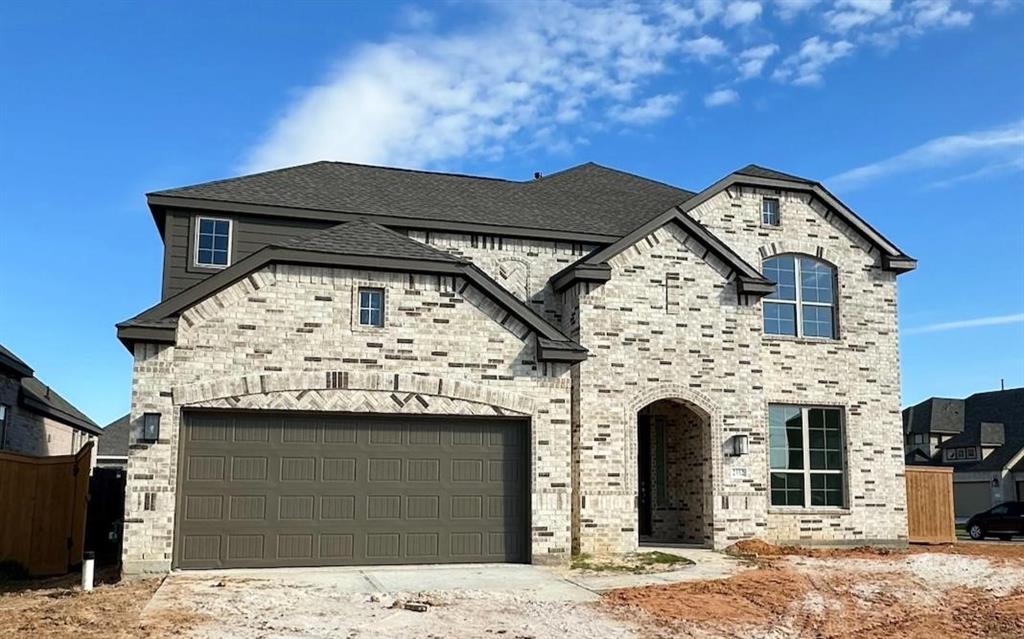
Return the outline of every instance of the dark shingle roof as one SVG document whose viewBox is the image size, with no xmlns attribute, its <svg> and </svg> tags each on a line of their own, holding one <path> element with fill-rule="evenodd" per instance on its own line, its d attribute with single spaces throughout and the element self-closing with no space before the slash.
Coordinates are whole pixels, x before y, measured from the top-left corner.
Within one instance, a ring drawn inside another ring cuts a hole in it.
<svg viewBox="0 0 1024 639">
<path fill-rule="evenodd" d="M 0 366 L 16 375 L 23 377 L 33 375 L 33 369 L 29 366 L 12 352 L 0 343 Z"/>
<path fill-rule="evenodd" d="M 98 440 L 98 444 L 97 455 L 101 457 L 128 457 L 130 428 L 130 416 L 126 414 L 103 428 L 102 433 Z"/>
<path fill-rule="evenodd" d="M 799 182 L 807 184 L 817 184 L 813 180 L 774 170 L 754 164 L 750 164 L 734 173 L 760 178 L 775 179 Z"/>
<path fill-rule="evenodd" d="M 286 240 L 274 245 L 282 247 L 317 252 L 390 258 L 453 262 L 463 262 L 459 258 L 412 239 L 382 226 L 365 220 L 359 220 Z"/>
<path fill-rule="evenodd" d="M 149 195 L 189 198 L 326 211 L 481 224 L 615 236 L 624 236 L 642 223 L 695 195 L 689 191 L 589 162 L 536 180 L 519 181 L 324 161 L 279 170 L 155 192 Z"/>
<path fill-rule="evenodd" d="M 964 425 L 963 432 L 942 443 L 941 448 L 953 448 L 981 446 L 991 433 L 983 424 L 1002 424 L 1004 444 L 998 446 L 985 458 L 975 463 L 956 464 L 957 470 L 967 472 L 1003 469 L 1024 447 L 1024 388 L 978 393 L 970 396 L 964 400 Z"/>
<path fill-rule="evenodd" d="M 964 430 L 964 411 L 965 401 L 961 399 L 943 398 L 933 397 L 903 410 L 904 432 L 910 433 L 926 434 L 930 433 L 949 434 L 958 434 Z"/>
<path fill-rule="evenodd" d="M 35 377 L 26 377 L 21 380 L 21 388 L 23 395 L 23 400 L 27 398 L 32 409 L 45 414 L 54 419 L 78 428 L 97 434 L 101 432 L 100 427 L 92 420 L 55 391 Z"/>
</svg>

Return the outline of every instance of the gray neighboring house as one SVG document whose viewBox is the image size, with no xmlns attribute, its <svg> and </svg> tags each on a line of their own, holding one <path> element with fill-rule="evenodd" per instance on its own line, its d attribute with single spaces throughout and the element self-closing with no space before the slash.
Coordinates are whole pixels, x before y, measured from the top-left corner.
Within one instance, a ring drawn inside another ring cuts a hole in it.
<svg viewBox="0 0 1024 639">
<path fill-rule="evenodd" d="M 1024 500 L 1024 388 L 976 393 L 964 399 L 930 398 L 903 410 L 906 459 L 907 464 L 951 466 L 954 470 L 954 493 L 955 513 L 958 520 L 964 520 L 1003 501 Z"/>
<path fill-rule="evenodd" d="M 0 344 L 0 450 L 38 456 L 74 455 L 87 443 L 94 440 L 102 431 L 98 425 L 55 391 L 36 377 L 32 368 L 8 349 Z M 95 464 L 95 448 L 92 459 Z"/>
<path fill-rule="evenodd" d="M 696 193 L 592 163 L 524 181 L 327 162 L 317 163 L 147 194 L 149 207 L 164 246 L 161 300 L 117 327 L 118 337 L 134 357 L 123 562 L 126 574 L 196 568 L 507 561 L 561 564 L 575 551 L 596 554 L 633 552 L 641 543 L 670 541 L 719 548 L 752 536 L 787 542 L 845 544 L 907 542 L 897 325 L 897 278 L 917 263 L 815 181 L 750 164 Z"/>
<path fill-rule="evenodd" d="M 123 469 L 127 467 L 130 430 L 130 416 L 127 414 L 112 422 L 104 427 L 98 441 L 96 466 L 106 468 L 119 468 Z"/>
</svg>

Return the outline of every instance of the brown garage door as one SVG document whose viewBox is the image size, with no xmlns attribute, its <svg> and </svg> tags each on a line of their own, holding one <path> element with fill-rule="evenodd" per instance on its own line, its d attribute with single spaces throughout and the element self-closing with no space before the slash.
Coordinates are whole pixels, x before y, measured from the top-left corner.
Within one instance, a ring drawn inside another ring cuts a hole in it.
<svg viewBox="0 0 1024 639">
<path fill-rule="evenodd" d="M 523 420 L 234 412 L 187 413 L 182 434 L 175 548 L 176 567 L 185 568 L 301 566 L 468 562 L 524 562 L 529 560 L 528 423 Z"/>
</svg>

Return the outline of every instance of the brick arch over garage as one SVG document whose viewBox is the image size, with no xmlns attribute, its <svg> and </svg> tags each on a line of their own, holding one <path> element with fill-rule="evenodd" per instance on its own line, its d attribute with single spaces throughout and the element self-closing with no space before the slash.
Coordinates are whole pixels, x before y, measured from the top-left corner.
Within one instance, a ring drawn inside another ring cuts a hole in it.
<svg viewBox="0 0 1024 639">
<path fill-rule="evenodd" d="M 240 408 L 361 412 L 530 416 L 535 412 L 535 401 L 529 397 L 503 389 L 445 377 L 354 371 L 320 371 L 316 372 L 255 374 L 193 384 L 173 389 L 173 403 L 180 408 Z"/>
</svg>

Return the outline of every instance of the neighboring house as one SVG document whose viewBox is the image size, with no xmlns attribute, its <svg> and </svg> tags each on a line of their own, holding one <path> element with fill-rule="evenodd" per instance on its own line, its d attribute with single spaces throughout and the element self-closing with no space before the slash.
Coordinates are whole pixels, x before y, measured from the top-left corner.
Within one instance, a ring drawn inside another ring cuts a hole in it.
<svg viewBox="0 0 1024 639">
<path fill-rule="evenodd" d="M 0 450 L 39 456 L 71 455 L 76 453 L 87 443 L 94 440 L 102 432 L 98 425 L 49 387 L 35 377 L 33 369 L 8 349 L 0 345 Z"/>
<path fill-rule="evenodd" d="M 903 410 L 906 464 L 939 465 L 954 467 L 954 501 L 956 517 L 963 520 L 1002 501 L 1024 500 L 1024 388 L 975 393 L 965 399 L 931 398 Z"/>
<path fill-rule="evenodd" d="M 128 448 L 130 432 L 130 415 L 126 414 L 103 428 L 98 441 L 96 462 L 98 467 L 111 468 L 127 468 Z"/>
<path fill-rule="evenodd" d="M 646 540 L 688 542 L 719 548 L 749 536 L 810 543 L 905 543 L 907 534 L 900 412 L 896 277 L 917 264 L 816 182 L 754 166 L 739 170 L 697 193 L 590 163 L 525 182 L 328 162 L 318 163 L 148 194 L 148 203 L 164 244 L 163 301 L 118 326 L 118 337 L 135 356 L 124 558 L 126 573 L 200 567 L 495 561 L 567 562 L 571 552 L 627 553 Z"/>
</svg>

